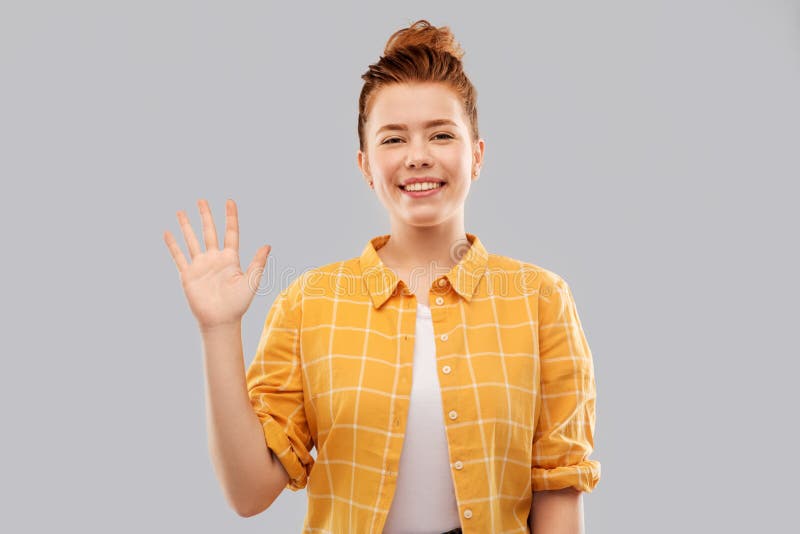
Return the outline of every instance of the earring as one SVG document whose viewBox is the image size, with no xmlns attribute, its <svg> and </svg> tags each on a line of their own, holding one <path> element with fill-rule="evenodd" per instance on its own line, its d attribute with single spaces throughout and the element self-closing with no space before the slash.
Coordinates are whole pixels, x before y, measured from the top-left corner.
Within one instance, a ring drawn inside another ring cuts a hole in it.
<svg viewBox="0 0 800 534">
<path fill-rule="evenodd" d="M 473 171 L 473 175 L 476 176 L 478 175 L 478 170 L 477 168 Z"/>
</svg>

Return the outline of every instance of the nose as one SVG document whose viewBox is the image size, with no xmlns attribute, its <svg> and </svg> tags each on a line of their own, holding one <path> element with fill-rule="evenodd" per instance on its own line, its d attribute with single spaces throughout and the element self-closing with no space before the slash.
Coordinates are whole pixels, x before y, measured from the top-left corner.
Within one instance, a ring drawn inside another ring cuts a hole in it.
<svg viewBox="0 0 800 534">
<path fill-rule="evenodd" d="M 430 167 L 433 162 L 430 153 L 428 149 L 428 145 L 424 139 L 418 139 L 408 143 L 408 152 L 406 158 L 406 166 L 412 169 Z"/>
</svg>

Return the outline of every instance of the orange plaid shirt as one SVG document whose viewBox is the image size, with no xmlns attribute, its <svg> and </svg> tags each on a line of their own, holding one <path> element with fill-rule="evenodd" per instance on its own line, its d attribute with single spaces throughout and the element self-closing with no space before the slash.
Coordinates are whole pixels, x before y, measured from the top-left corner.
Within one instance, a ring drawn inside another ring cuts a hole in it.
<svg viewBox="0 0 800 534">
<path fill-rule="evenodd" d="M 593 449 L 596 389 L 592 358 L 571 292 L 563 278 L 539 266 L 487 252 L 477 236 L 466 233 L 471 246 L 450 271 L 436 278 L 429 291 L 439 379 L 453 480 L 463 533 L 527 532 L 533 492 L 571 487 L 590 493 L 600 479 L 600 462 L 588 458 Z M 357 533 L 382 531 L 396 487 L 411 390 L 417 300 L 403 281 L 381 261 L 376 251 L 389 240 L 389 234 L 370 239 L 360 256 L 305 271 L 277 296 L 267 316 L 255 357 L 245 374 L 251 404 L 262 423 L 266 442 L 290 475 L 289 489 L 307 489 L 308 504 L 302 532 Z M 309 453 L 316 446 L 316 459 Z"/>
</svg>

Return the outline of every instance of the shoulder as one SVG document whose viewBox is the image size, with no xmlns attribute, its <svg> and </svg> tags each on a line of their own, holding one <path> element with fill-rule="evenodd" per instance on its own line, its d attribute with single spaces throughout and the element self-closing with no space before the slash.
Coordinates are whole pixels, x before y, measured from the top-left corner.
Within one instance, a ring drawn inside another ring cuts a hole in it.
<svg viewBox="0 0 800 534">
<path fill-rule="evenodd" d="M 308 296 L 318 296 L 322 294 L 329 294 L 339 286 L 345 285 L 360 277 L 359 257 L 352 257 L 332 262 L 308 269 L 295 276 L 289 283 L 284 291 L 293 300 L 297 302 Z"/>
<path fill-rule="evenodd" d="M 565 286 L 566 282 L 562 276 L 552 270 L 535 263 L 495 253 L 488 253 L 488 273 L 492 282 L 504 281 L 513 283 L 515 287 L 527 294 L 535 294 L 551 292 L 555 289 Z"/>
</svg>

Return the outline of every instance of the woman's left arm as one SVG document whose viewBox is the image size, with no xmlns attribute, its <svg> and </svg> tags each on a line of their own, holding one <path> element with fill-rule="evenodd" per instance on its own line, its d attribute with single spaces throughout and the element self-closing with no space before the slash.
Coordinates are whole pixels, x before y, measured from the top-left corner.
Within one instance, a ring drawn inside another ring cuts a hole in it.
<svg viewBox="0 0 800 534">
<path fill-rule="evenodd" d="M 572 488 L 566 488 L 561 490 L 551 490 L 534 492 L 529 520 L 532 534 L 584 534 L 584 519 L 582 493 Z"/>
<path fill-rule="evenodd" d="M 539 293 L 539 353 L 541 366 L 537 414 L 532 449 L 532 498 L 529 524 L 534 534 L 584 534 L 582 492 L 591 492 L 600 479 L 600 462 L 589 458 L 594 446 L 595 408 L 596 388 L 591 350 L 585 337 L 571 290 L 564 279 L 556 275 L 541 285 Z"/>
</svg>

